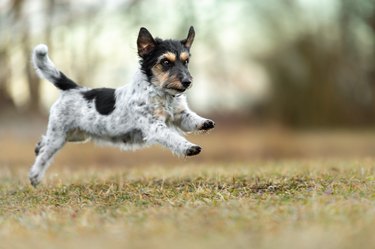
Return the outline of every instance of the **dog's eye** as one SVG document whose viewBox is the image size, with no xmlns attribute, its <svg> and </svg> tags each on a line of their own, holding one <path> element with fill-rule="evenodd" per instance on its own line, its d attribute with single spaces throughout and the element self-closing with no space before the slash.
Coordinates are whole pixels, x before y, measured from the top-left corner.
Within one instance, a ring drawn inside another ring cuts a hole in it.
<svg viewBox="0 0 375 249">
<path fill-rule="evenodd" d="M 166 60 L 162 60 L 161 63 L 163 66 L 167 67 L 171 66 L 171 62 L 169 60 L 165 59 Z"/>
<path fill-rule="evenodd" d="M 189 59 L 185 59 L 187 60 L 183 61 L 183 64 L 187 66 L 189 63 Z"/>
</svg>

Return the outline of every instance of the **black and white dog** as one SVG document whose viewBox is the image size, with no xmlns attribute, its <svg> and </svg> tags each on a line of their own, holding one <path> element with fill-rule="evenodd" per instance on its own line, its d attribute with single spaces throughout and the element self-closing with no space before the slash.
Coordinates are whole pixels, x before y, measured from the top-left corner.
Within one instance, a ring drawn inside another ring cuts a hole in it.
<svg viewBox="0 0 375 249">
<path fill-rule="evenodd" d="M 176 154 L 186 156 L 192 156 L 200 153 L 201 147 L 191 143 L 182 136 L 183 132 L 189 132 L 207 130 L 214 128 L 214 121 L 201 117 L 189 109 L 184 92 L 192 86 L 192 77 L 188 69 L 190 50 L 195 34 L 193 27 L 191 27 L 185 40 L 165 40 L 154 38 L 147 29 L 141 27 L 137 41 L 138 54 L 140 58 L 140 67 L 131 83 L 116 89 L 105 88 L 89 89 L 78 85 L 57 69 L 47 55 L 48 51 L 47 46 L 42 44 L 35 47 L 32 57 L 33 64 L 39 76 L 48 80 L 61 90 L 61 95 L 51 108 L 47 131 L 35 148 L 36 160 L 30 171 L 29 177 L 32 185 L 36 186 L 41 180 L 54 155 L 67 142 L 82 142 L 92 139 L 103 144 L 114 145 L 126 150 L 134 149 L 153 144 L 160 144 L 168 148 Z"/>
</svg>

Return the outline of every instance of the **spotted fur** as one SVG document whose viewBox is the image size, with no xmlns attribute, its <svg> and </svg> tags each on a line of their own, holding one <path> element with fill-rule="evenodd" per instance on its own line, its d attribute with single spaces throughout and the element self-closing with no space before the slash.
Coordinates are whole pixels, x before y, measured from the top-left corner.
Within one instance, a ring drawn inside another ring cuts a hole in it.
<svg viewBox="0 0 375 249">
<path fill-rule="evenodd" d="M 186 99 L 185 92 L 191 85 L 192 78 L 188 70 L 187 62 L 195 33 L 191 26 L 187 39 L 181 40 L 163 40 L 158 38 L 154 39 L 147 29 L 141 28 L 137 41 L 138 51 L 140 58 L 140 69 L 136 73 L 131 83 L 116 89 L 103 88 L 95 89 L 90 89 L 80 86 L 68 78 L 54 66 L 53 62 L 49 59 L 47 46 L 42 44 L 34 48 L 32 60 L 38 74 L 51 82 L 62 91 L 60 96 L 50 109 L 50 113 L 47 131 L 35 148 L 36 159 L 30 171 L 29 177 L 32 185 L 35 186 L 40 182 L 54 155 L 63 147 L 66 142 L 83 142 L 91 139 L 98 143 L 116 146 L 125 150 L 134 149 L 155 144 L 159 144 L 169 149 L 177 155 L 192 156 L 200 153 L 201 147 L 188 141 L 182 136 L 184 132 L 191 132 L 210 129 L 214 128 L 214 122 L 201 117 L 189 109 Z"/>
</svg>

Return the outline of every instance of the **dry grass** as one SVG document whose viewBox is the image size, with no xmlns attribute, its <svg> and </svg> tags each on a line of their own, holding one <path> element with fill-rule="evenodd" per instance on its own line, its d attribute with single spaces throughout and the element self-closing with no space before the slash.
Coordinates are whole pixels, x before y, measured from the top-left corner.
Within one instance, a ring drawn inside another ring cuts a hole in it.
<svg viewBox="0 0 375 249">
<path fill-rule="evenodd" d="M 259 161 L 255 163 L 224 164 L 178 165 L 174 167 L 158 166 L 126 169 L 116 168 L 100 170 L 94 168 L 90 170 L 81 169 L 71 170 L 51 169 L 44 184 L 36 189 L 31 188 L 25 178 L 24 169 L 3 168 L 0 173 L 0 224 L 1 248 L 56 248 L 138 248 L 142 247 L 163 248 L 350 248 L 372 248 L 375 244 L 374 234 L 375 214 L 375 161 L 371 159 L 361 160 L 311 160 Z"/>
<path fill-rule="evenodd" d="M 20 130 L 20 124 L 0 127 L 0 248 L 173 248 L 329 248 L 375 248 L 375 141 L 375 132 L 289 132 L 276 129 L 249 129 L 238 127 L 217 128 L 213 133 L 203 136 L 191 136 L 191 140 L 203 146 L 203 153 L 197 157 L 187 159 L 173 157 L 168 151 L 156 148 L 132 152 L 123 152 L 109 148 L 98 148 L 91 144 L 79 145 L 69 144 L 59 154 L 41 186 L 36 189 L 31 188 L 27 180 L 27 172 L 34 159 L 33 148 L 45 126 L 45 122 L 31 124 L 23 123 L 25 127 Z"/>
</svg>

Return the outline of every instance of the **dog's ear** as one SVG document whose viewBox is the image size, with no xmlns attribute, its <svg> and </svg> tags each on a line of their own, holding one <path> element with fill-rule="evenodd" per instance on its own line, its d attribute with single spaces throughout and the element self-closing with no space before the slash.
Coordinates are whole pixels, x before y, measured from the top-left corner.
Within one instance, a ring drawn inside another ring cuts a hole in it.
<svg viewBox="0 0 375 249">
<path fill-rule="evenodd" d="M 189 30 L 187 38 L 181 41 L 184 46 L 189 49 L 190 49 L 191 46 L 194 40 L 195 34 L 195 32 L 193 26 L 191 26 Z"/>
<path fill-rule="evenodd" d="M 137 41 L 138 53 L 140 57 L 142 57 L 146 55 L 152 51 L 155 48 L 156 44 L 154 39 L 151 34 L 146 28 L 142 27 L 140 29 Z"/>
</svg>

